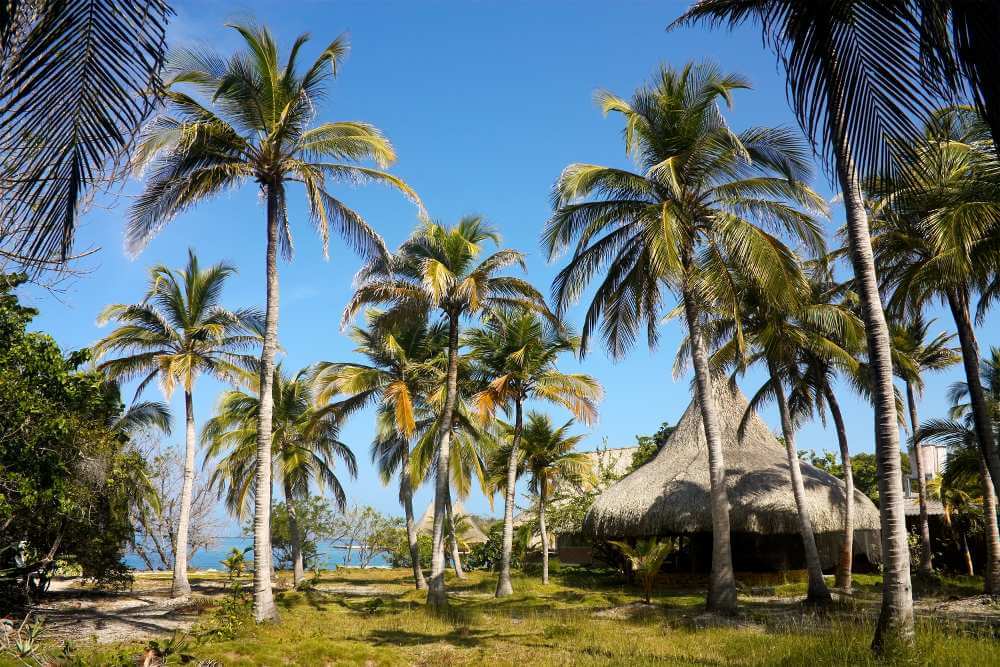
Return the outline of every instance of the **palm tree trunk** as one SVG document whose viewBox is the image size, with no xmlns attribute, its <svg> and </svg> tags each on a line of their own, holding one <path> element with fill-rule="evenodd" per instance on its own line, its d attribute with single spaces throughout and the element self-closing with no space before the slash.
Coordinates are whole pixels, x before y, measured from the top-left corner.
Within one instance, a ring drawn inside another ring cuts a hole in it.
<svg viewBox="0 0 1000 667">
<path fill-rule="evenodd" d="M 984 593 L 992 595 L 1000 595 L 1000 526 L 998 526 L 997 507 L 997 497 L 994 491 L 992 481 L 985 461 L 980 455 L 979 460 L 983 489 L 983 506 L 985 526 L 985 538 L 987 550 L 986 567 L 984 578 Z"/>
<path fill-rule="evenodd" d="M 448 364 L 445 400 L 439 426 L 440 437 L 438 448 L 437 472 L 435 482 L 435 498 L 432 540 L 432 563 L 427 602 L 432 608 L 447 605 L 447 597 L 444 578 L 445 571 L 444 530 L 446 504 L 449 495 L 450 475 L 449 461 L 450 453 L 451 426 L 457 394 L 457 382 L 459 322 L 457 313 L 449 316 L 449 331 Z"/>
<path fill-rule="evenodd" d="M 300 533 L 290 485 L 286 482 L 284 488 L 284 492 L 285 502 L 288 514 L 289 528 L 290 538 L 292 550 L 293 570 L 293 585 L 297 586 L 304 579 L 304 562 L 302 550 L 302 537 Z"/>
<path fill-rule="evenodd" d="M 992 427 L 990 413 L 980 378 L 980 361 L 979 348 L 970 314 L 968 291 L 963 289 L 955 289 L 947 291 L 947 299 L 954 318 L 959 339 L 977 441 L 990 473 L 995 495 L 1000 495 L 1000 454 L 997 450 Z"/>
<path fill-rule="evenodd" d="M 973 577 L 975 576 L 975 570 L 965 531 L 961 531 L 960 536 L 960 540 L 966 566 L 968 576 Z"/>
<path fill-rule="evenodd" d="M 927 507 L 927 488 L 919 439 L 919 420 L 917 414 L 916 398 L 910 381 L 905 382 L 912 437 L 914 444 L 913 453 L 918 481 L 918 493 L 921 548 L 921 561 L 919 565 L 919 573 L 930 576 L 933 572 L 932 555 Z"/>
<path fill-rule="evenodd" d="M 266 290 L 265 329 L 262 346 L 259 388 L 259 413 L 257 423 L 257 437 L 254 527 L 253 614 L 256 622 L 276 620 L 278 615 L 273 596 L 272 587 L 270 508 L 272 491 L 272 423 L 273 401 L 272 391 L 274 359 L 276 352 L 279 308 L 278 303 L 279 293 L 277 263 L 277 251 L 283 195 L 280 183 L 265 184 L 267 201 Z"/>
<path fill-rule="evenodd" d="M 545 479 L 539 481 L 539 504 L 538 515 L 542 554 L 542 584 L 548 584 L 549 580 L 549 547 L 545 513 L 545 505 L 547 498 Z"/>
<path fill-rule="evenodd" d="M 737 600 L 735 576 L 732 563 L 729 505 L 727 493 L 721 434 L 714 394 L 711 384 L 708 358 L 694 302 L 686 289 L 683 298 L 687 325 L 691 342 L 696 394 L 700 408 L 708 449 L 713 545 L 710 580 L 707 601 L 708 609 L 723 613 L 735 613 Z"/>
<path fill-rule="evenodd" d="M 189 532 L 193 489 L 196 440 L 193 399 L 191 390 L 184 390 L 186 423 L 185 440 L 185 456 L 177 532 L 174 547 L 174 560 L 171 597 L 179 597 L 190 595 L 191 589 L 187 576 Z"/>
<path fill-rule="evenodd" d="M 800 535 L 803 542 L 808 574 L 807 602 L 811 604 L 829 604 L 833 599 L 824 579 L 814 533 L 805 498 L 805 489 L 795 443 L 795 435 L 783 386 L 776 366 L 769 361 L 768 366 L 778 405 L 790 474 L 791 483 L 796 504 Z"/>
<path fill-rule="evenodd" d="M 883 576 L 882 603 L 871 649 L 877 653 L 892 653 L 896 648 L 909 649 L 915 642 L 912 589 L 902 486 L 900 452 L 889 332 L 879 292 L 868 218 L 863 199 L 860 180 L 847 132 L 847 120 L 841 100 L 844 88 L 839 72 L 838 56 L 827 26 L 817 26 L 821 31 L 825 28 L 827 33 L 817 36 L 828 45 L 823 63 L 828 75 L 828 115 L 838 180 L 841 187 L 846 215 L 850 255 L 865 326 L 871 376 L 872 398 L 875 414 L 875 437 L 880 505 Z"/>
<path fill-rule="evenodd" d="M 513 524 L 515 501 L 517 469 L 517 459 L 521 436 L 523 429 L 523 408 L 521 400 L 517 399 L 515 403 L 515 419 L 511 450 L 507 461 L 507 474 L 505 494 L 505 509 L 503 531 L 503 539 L 500 570 L 495 597 L 509 596 L 513 594 L 511 578 L 511 561 L 514 529 Z"/>
<path fill-rule="evenodd" d="M 828 385 L 824 387 L 825 397 L 835 424 L 841 456 L 845 487 L 844 537 L 841 546 L 841 553 L 835 580 L 835 585 L 845 593 L 851 593 L 852 589 L 854 520 L 854 488 L 853 471 L 851 462 L 845 425 L 840 407 L 835 395 Z"/>
<path fill-rule="evenodd" d="M 466 578 L 462 565 L 458 542 L 458 534 L 450 497 L 450 489 L 447 507 L 447 512 L 448 528 L 451 535 L 451 556 L 456 577 L 461 580 Z"/>
<path fill-rule="evenodd" d="M 404 510 L 407 535 L 414 577 L 414 582 L 416 590 L 422 590 L 428 588 L 421 566 L 417 532 L 415 526 L 412 502 L 412 485 L 409 467 L 409 444 L 404 442 L 401 460 L 400 483 L 400 494 Z"/>
</svg>

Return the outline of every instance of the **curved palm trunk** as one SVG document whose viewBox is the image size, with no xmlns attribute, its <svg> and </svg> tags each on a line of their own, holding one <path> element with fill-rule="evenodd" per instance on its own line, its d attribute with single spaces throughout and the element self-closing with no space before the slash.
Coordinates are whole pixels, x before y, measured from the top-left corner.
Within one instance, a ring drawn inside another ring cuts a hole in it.
<svg viewBox="0 0 1000 667">
<path fill-rule="evenodd" d="M 955 289 L 948 291 L 947 298 L 957 329 L 973 418 L 975 431 L 982 455 L 986 462 L 992 481 L 995 495 L 1000 495 L 1000 455 L 995 444 L 990 412 L 980 378 L 980 360 L 979 349 L 970 313 L 968 291 Z"/>
<path fill-rule="evenodd" d="M 181 597 L 190 594 L 191 590 L 187 575 L 189 531 L 193 490 L 196 440 L 192 391 L 186 390 L 184 394 L 186 427 L 185 436 L 185 454 L 183 476 L 177 532 L 174 547 L 174 560 L 171 597 Z"/>
<path fill-rule="evenodd" d="M 450 477 L 449 472 L 451 425 L 457 393 L 458 340 L 459 328 L 458 315 L 449 315 L 449 331 L 448 364 L 445 400 L 441 417 L 435 485 L 435 498 L 432 540 L 432 563 L 427 602 L 432 608 L 447 605 L 447 597 L 444 578 L 445 571 L 444 530 L 446 504 L 449 494 Z"/>
<path fill-rule="evenodd" d="M 461 580 L 466 578 L 462 565 L 458 542 L 458 534 L 453 509 L 450 498 L 450 489 L 447 507 L 447 511 L 448 529 L 451 535 L 451 555 L 454 570 L 457 578 Z"/>
<path fill-rule="evenodd" d="M 297 520 L 297 516 L 292 497 L 291 489 L 286 481 L 284 488 L 285 502 L 288 514 L 289 528 L 290 538 L 292 550 L 293 570 L 293 583 L 296 587 L 304 578 L 304 562 L 302 550 L 302 538 Z"/>
<path fill-rule="evenodd" d="M 542 580 L 543 584 L 549 584 L 549 544 L 546 523 L 545 506 L 547 499 L 546 485 L 544 479 L 539 483 L 539 492 L 540 490 L 538 515 L 542 554 Z"/>
<path fill-rule="evenodd" d="M 272 489 L 272 423 L 273 401 L 272 390 L 274 362 L 277 347 L 278 297 L 277 249 L 283 194 L 279 184 L 266 184 L 267 206 L 266 286 L 265 329 L 262 347 L 259 387 L 259 413 L 257 423 L 257 437 L 254 527 L 253 614 L 256 622 L 276 620 L 278 615 L 273 596 L 272 583 L 270 512 Z"/>
<path fill-rule="evenodd" d="M 929 575 L 933 574 L 932 553 L 927 506 L 927 488 L 919 439 L 919 421 L 917 413 L 916 397 L 911 384 L 908 380 L 905 384 L 912 436 L 915 443 L 913 453 L 918 481 L 919 526 L 921 545 L 921 561 L 918 568 L 921 574 Z"/>
<path fill-rule="evenodd" d="M 985 526 L 985 539 L 987 548 L 986 569 L 984 576 L 984 592 L 995 596 L 1000 594 L 1000 526 L 998 526 L 997 507 L 997 499 L 985 460 L 981 456 L 979 460 L 983 489 L 983 506 Z"/>
<path fill-rule="evenodd" d="M 829 604 L 833 599 L 824 579 L 814 533 L 805 498 L 805 490 L 795 443 L 795 433 L 792 425 L 788 406 L 782 383 L 774 365 L 768 362 L 770 378 L 774 388 L 783 432 L 793 494 L 796 504 L 800 535 L 803 542 L 808 575 L 807 603 L 816 604 Z"/>
<path fill-rule="evenodd" d="M 409 444 L 405 442 L 401 458 L 400 487 L 400 494 L 404 510 L 407 535 L 414 577 L 414 582 L 416 590 L 422 590 L 428 587 L 421 567 L 417 532 L 415 526 L 412 502 L 412 485 L 409 467 Z"/>
<path fill-rule="evenodd" d="M 847 132 L 847 121 L 841 100 L 844 88 L 839 72 L 838 57 L 828 26 L 816 26 L 826 46 L 826 57 L 823 61 L 828 77 L 827 106 L 837 177 L 842 191 L 847 223 L 850 256 L 865 325 L 875 419 L 875 437 L 880 505 L 883 581 L 882 602 L 872 646 L 875 653 L 892 653 L 897 648 L 908 649 L 914 645 L 914 618 L 909 556 L 903 499 L 900 453 L 889 332 L 879 292 L 868 218 L 863 199 L 860 180 Z"/>
<path fill-rule="evenodd" d="M 517 458 L 523 427 L 523 408 L 521 400 L 517 399 L 515 403 L 515 420 L 511 450 L 508 458 L 505 497 L 505 507 L 503 531 L 503 539 L 500 570 L 495 597 L 509 596 L 513 594 L 511 579 L 511 562 L 514 530 L 513 523 L 516 487 L 517 467 Z"/>
<path fill-rule="evenodd" d="M 826 386 L 824 390 L 826 400 L 835 423 L 842 462 L 845 487 L 844 535 L 841 547 L 841 553 L 835 580 L 835 585 L 846 593 L 851 593 L 852 587 L 854 522 L 854 487 L 853 472 L 848 445 L 845 425 L 840 407 L 834 393 L 830 387 Z"/>
<path fill-rule="evenodd" d="M 696 397 L 699 403 L 708 450 L 713 544 L 711 570 L 707 604 L 708 609 L 723 613 L 734 613 L 737 604 L 736 584 L 732 561 L 729 510 L 720 426 L 710 376 L 707 352 L 698 321 L 695 305 L 686 292 L 683 296 L 686 319 L 690 337 L 695 378 Z"/>
</svg>

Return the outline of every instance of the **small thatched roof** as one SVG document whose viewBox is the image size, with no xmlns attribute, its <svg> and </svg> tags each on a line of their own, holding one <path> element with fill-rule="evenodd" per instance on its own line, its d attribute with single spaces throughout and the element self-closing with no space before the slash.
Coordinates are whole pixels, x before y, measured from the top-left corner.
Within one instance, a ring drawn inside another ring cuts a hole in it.
<svg viewBox="0 0 1000 667">
<path fill-rule="evenodd" d="M 468 544 L 476 544 L 488 542 L 488 538 L 473 516 L 467 513 L 460 500 L 452 500 L 452 510 L 457 521 L 459 517 L 466 517 L 464 529 L 460 529 L 460 539 Z M 434 502 L 432 499 L 423 515 L 417 523 L 416 527 L 418 534 L 432 534 L 434 515 Z"/>
<path fill-rule="evenodd" d="M 585 530 L 598 536 L 644 536 L 712 532 L 707 446 L 699 407 L 692 401 L 673 434 L 655 458 L 610 487 L 599 496 L 585 518 Z M 727 382 L 720 382 L 715 388 L 716 405 L 720 415 L 732 531 L 765 534 L 798 534 L 797 514 L 785 450 L 757 414 L 748 421 L 743 439 L 737 438 L 738 427 L 748 403 L 741 391 Z M 845 494 L 843 484 L 839 479 L 802 461 L 801 466 L 810 518 L 817 533 L 842 531 Z M 879 530 L 879 511 L 866 496 L 855 491 L 855 530 Z"/>
<path fill-rule="evenodd" d="M 919 496 L 914 493 L 912 495 L 904 497 L 904 512 L 906 516 L 918 516 L 920 513 L 919 500 Z M 941 501 L 933 498 L 927 498 L 927 512 L 929 516 L 944 516 L 944 507 Z"/>
</svg>

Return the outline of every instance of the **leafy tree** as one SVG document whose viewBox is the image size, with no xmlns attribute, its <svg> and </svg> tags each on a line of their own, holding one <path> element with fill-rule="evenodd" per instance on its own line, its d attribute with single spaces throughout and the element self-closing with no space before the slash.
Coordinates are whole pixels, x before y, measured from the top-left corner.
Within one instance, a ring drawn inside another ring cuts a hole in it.
<svg viewBox="0 0 1000 667">
<path fill-rule="evenodd" d="M 145 461 L 131 442 L 131 430 L 121 427 L 124 411 L 117 387 L 95 372 L 79 370 L 90 357 L 86 351 L 65 354 L 48 334 L 27 330 L 37 311 L 21 305 L 13 290 L 25 281 L 24 275 L 0 275 L 0 591 L 0 613 L 6 613 L 33 586 L 43 586 L 57 559 L 79 567 L 85 576 L 102 583 L 122 583 L 128 579 L 128 571 L 120 559 L 133 534 L 130 514 L 135 503 L 151 494 Z"/>
<path fill-rule="evenodd" d="M 309 498 L 311 482 L 331 491 L 340 512 L 346 507 L 346 494 L 335 470 L 337 458 L 341 460 L 352 479 L 357 473 L 357 464 L 351 448 L 339 440 L 339 424 L 332 414 L 320 413 L 313 399 L 306 368 L 290 378 L 278 364 L 271 383 L 273 411 L 271 417 L 273 439 L 272 464 L 281 482 L 288 515 L 290 537 L 292 541 L 294 580 L 296 586 L 304 577 L 303 555 L 299 543 L 303 534 L 298 530 L 295 501 Z M 223 393 L 215 416 L 204 425 L 201 438 L 206 447 L 205 461 L 220 457 L 210 481 L 225 497 L 227 509 L 241 520 L 248 515 L 258 492 L 255 485 L 257 462 L 257 425 L 262 402 L 259 397 L 260 386 L 255 385 L 252 393 L 237 389 Z"/>
<path fill-rule="evenodd" d="M 299 560 L 303 569 L 317 569 L 320 565 L 323 554 L 320 550 L 320 542 L 327 539 L 330 528 L 336 525 L 337 513 L 325 497 L 312 495 L 304 498 L 281 502 L 275 505 L 272 511 L 272 547 L 280 568 L 294 570 Z M 252 524 L 243 529 L 245 533 L 252 534 Z"/>
<path fill-rule="evenodd" d="M 578 351 L 580 341 L 563 327 L 554 327 L 537 313 L 524 308 L 508 312 L 498 312 L 487 319 L 483 326 L 467 332 L 465 341 L 473 361 L 472 375 L 484 388 L 473 397 L 481 416 L 491 418 L 499 408 L 513 414 L 510 448 L 507 452 L 506 477 L 501 484 L 505 499 L 503 557 L 496 590 L 496 597 L 513 595 L 510 574 L 510 555 L 513 545 L 515 492 L 520 443 L 524 431 L 523 410 L 526 400 L 549 402 L 564 407 L 585 423 L 592 423 L 597 417 L 596 403 L 602 398 L 602 390 L 597 380 L 586 374 L 561 372 L 557 366 L 559 356 Z"/>
<path fill-rule="evenodd" d="M 842 194 L 850 259 L 866 333 L 876 427 L 875 438 L 881 473 L 880 488 L 884 557 L 882 605 L 872 647 L 877 654 L 912 647 L 914 640 L 913 606 L 903 500 L 898 425 L 893 376 L 890 335 L 884 311 L 872 247 L 868 212 L 861 185 L 865 175 L 886 173 L 892 168 L 889 141 L 897 140 L 895 147 L 905 147 L 914 135 L 913 115 L 922 111 L 933 93 L 921 85 L 924 70 L 908 37 L 914 34 L 909 2 L 871 2 L 867 0 L 832 0 L 826 3 L 809 0 L 697 0 L 673 25 L 704 23 L 734 27 L 748 23 L 759 27 L 765 44 L 774 50 L 785 70 L 789 101 L 801 127 L 824 156 Z"/>
<path fill-rule="evenodd" d="M 546 225 L 542 240 L 552 259 L 576 241 L 572 257 L 553 282 L 558 316 L 564 314 L 601 270 L 607 274 L 594 291 L 581 331 L 584 351 L 598 324 L 609 351 L 615 358 L 627 352 L 643 328 L 651 348 L 656 343 L 667 290 L 677 294 L 692 344 L 696 397 L 701 409 L 708 443 L 713 524 L 713 551 L 708 603 L 713 610 L 732 611 L 736 604 L 736 586 L 732 566 L 728 509 L 719 417 L 712 394 L 705 339 L 701 331 L 711 309 L 735 311 L 738 296 L 722 278 L 724 266 L 743 268 L 763 293 L 780 294 L 786 292 L 795 273 L 795 258 L 771 232 L 789 233 L 817 250 L 824 244 L 812 214 L 826 210 L 825 201 L 805 185 L 812 173 L 804 144 L 788 130 L 753 127 L 738 133 L 729 128 L 720 105 L 731 104 L 733 92 L 750 87 L 741 76 L 722 73 L 712 65 L 688 65 L 681 69 L 662 67 L 650 85 L 637 90 L 629 102 L 606 91 L 598 94 L 603 111 L 621 114 L 625 125 L 625 149 L 637 164 L 638 172 L 583 163 L 568 165 L 555 185 L 555 212 Z"/>
<path fill-rule="evenodd" d="M 100 314 L 99 323 L 116 322 L 120 325 L 94 345 L 101 372 L 116 382 L 139 379 L 136 398 L 156 379 L 168 398 L 179 384 L 185 398 L 185 455 L 175 537 L 171 596 L 178 597 L 190 594 L 187 572 L 191 510 L 195 473 L 196 436 L 193 398 L 196 381 L 202 374 L 236 382 L 244 381 L 255 360 L 248 352 L 259 343 L 259 314 L 252 310 L 227 310 L 220 304 L 224 283 L 236 270 L 223 262 L 203 270 L 193 250 L 189 250 L 185 269 L 173 270 L 161 264 L 150 268 L 147 292 L 138 304 L 111 304 Z"/>
<path fill-rule="evenodd" d="M 127 235 L 129 248 L 138 252 L 171 218 L 206 199 L 247 183 L 255 183 L 266 202 L 266 308 L 259 381 L 263 398 L 259 415 L 255 503 L 255 559 L 270 558 L 270 474 L 271 446 L 272 380 L 278 343 L 278 280 L 277 257 L 279 245 L 288 258 L 292 249 L 287 207 L 289 183 L 302 183 L 308 209 L 326 249 L 330 225 L 364 257 L 387 254 L 381 237 L 357 213 L 331 194 L 326 183 L 383 183 L 397 189 L 419 204 L 416 194 L 404 181 L 384 171 L 355 164 L 367 159 L 384 168 L 396 158 L 390 142 L 374 127 L 358 120 L 311 125 L 331 75 L 336 74 L 349 46 L 343 36 L 332 41 L 303 73 L 297 62 L 308 35 L 298 36 L 283 64 L 273 35 L 264 27 L 236 25 L 235 29 L 245 42 L 245 49 L 226 59 L 204 51 L 178 51 L 168 64 L 167 109 L 147 125 L 134 160 L 139 168 L 151 167 L 145 188 L 132 206 Z M 269 563 L 257 562 L 254 568 L 254 617 L 258 622 L 278 617 L 271 588 Z"/>
<path fill-rule="evenodd" d="M 499 309 L 519 305 L 543 312 L 547 311 L 542 295 L 526 281 L 501 274 L 504 269 L 515 265 L 526 271 L 523 253 L 509 249 L 502 249 L 479 261 L 479 256 L 486 242 L 499 243 L 499 234 L 480 217 L 468 216 L 449 229 L 433 222 L 420 227 L 391 258 L 377 258 L 359 273 L 357 290 L 345 310 L 343 321 L 348 322 L 366 304 L 390 304 L 395 317 L 403 318 L 434 313 L 443 317 L 448 327 L 447 362 L 439 424 L 446 426 L 438 429 L 434 458 L 438 472 L 450 469 L 452 429 L 459 397 L 460 322 L 462 318 L 493 312 Z M 427 605 L 440 606 L 448 604 L 444 582 L 445 560 L 445 524 L 449 497 L 450 475 L 437 474 L 435 478 L 435 502 L 433 537 L 434 553 Z"/>
<path fill-rule="evenodd" d="M 667 422 L 662 422 L 658 430 L 652 436 L 642 435 L 635 436 L 637 445 L 636 451 L 634 452 L 626 474 L 630 473 L 654 458 L 665 444 L 674 431 L 676 427 L 671 425 Z"/>
</svg>

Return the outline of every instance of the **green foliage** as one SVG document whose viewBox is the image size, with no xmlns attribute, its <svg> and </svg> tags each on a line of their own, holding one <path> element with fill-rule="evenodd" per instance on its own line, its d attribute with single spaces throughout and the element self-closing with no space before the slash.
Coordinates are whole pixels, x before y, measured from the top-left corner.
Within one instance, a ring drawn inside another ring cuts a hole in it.
<svg viewBox="0 0 1000 667">
<path fill-rule="evenodd" d="M 252 551 L 252 546 L 241 550 L 233 548 L 228 557 L 221 561 L 227 572 L 227 592 L 215 612 L 213 620 L 206 631 L 206 635 L 220 639 L 233 639 L 252 623 L 252 600 L 243 582 L 248 553 Z"/>
<path fill-rule="evenodd" d="M 132 534 L 129 512 L 134 501 L 148 486 L 144 459 L 130 445 L 128 431 L 114 427 L 124 410 L 116 386 L 107 384 L 98 373 L 78 370 L 89 359 L 86 351 L 63 354 L 51 336 L 26 330 L 36 311 L 22 306 L 11 290 L 24 281 L 22 276 L 0 276 L 0 435 L 0 561 L 0 587 L 8 590 L 0 596 L 0 608 L 13 603 L 17 592 L 28 592 L 28 574 L 44 577 L 54 569 L 56 558 L 81 569 L 82 574 L 102 584 L 128 584 L 129 574 L 119 561 Z"/>
<path fill-rule="evenodd" d="M 630 473 L 654 458 L 655 456 L 665 444 L 674 431 L 676 427 L 671 425 L 667 422 L 662 422 L 660 427 L 653 436 L 641 435 L 636 435 L 637 449 L 634 453 L 626 474 Z"/>
<path fill-rule="evenodd" d="M 389 564 L 393 567 L 404 567 L 408 568 L 412 566 L 412 561 L 407 533 L 405 527 L 399 527 L 392 530 L 391 534 L 386 534 L 389 539 L 386 557 Z M 418 555 L 421 568 L 430 568 L 432 552 L 432 540 L 430 535 L 419 534 L 417 538 Z"/>
<path fill-rule="evenodd" d="M 653 586 L 656 578 L 665 559 L 674 550 L 676 543 L 670 539 L 662 541 L 655 539 L 639 540 L 635 546 L 623 542 L 613 541 L 608 542 L 618 548 L 627 559 L 633 572 L 638 575 L 643 585 L 645 603 L 650 603 Z"/>
<path fill-rule="evenodd" d="M 851 456 L 853 476 L 855 487 L 871 499 L 877 506 L 879 499 L 877 480 L 877 461 L 874 454 L 862 452 Z M 834 453 L 825 450 L 819 454 L 812 450 L 798 451 L 799 457 L 812 465 L 840 478 L 843 476 L 843 467 Z M 910 469 L 909 456 L 904 452 L 900 452 L 901 462 L 901 468 L 906 475 Z"/>
<path fill-rule="evenodd" d="M 309 496 L 305 499 L 292 501 L 295 512 L 296 525 L 300 534 L 300 541 L 305 569 L 312 569 L 318 565 L 321 554 L 319 550 L 319 542 L 326 537 L 330 527 L 336 521 L 336 515 L 327 499 L 320 496 Z M 271 522 L 272 549 L 277 567 L 283 569 L 289 569 L 293 566 L 292 535 L 287 501 L 276 504 L 272 509 Z M 247 534 L 252 534 L 252 521 L 245 529 Z"/>
<path fill-rule="evenodd" d="M 488 540 L 473 546 L 463 562 L 464 566 L 468 569 L 476 569 L 494 571 L 499 567 L 502 559 L 503 533 L 503 522 L 496 522 L 487 532 Z M 520 525 L 515 527 L 511 558 L 511 567 L 516 568 L 522 568 L 524 563 L 531 537 L 537 530 L 537 522 L 533 518 Z"/>
</svg>

